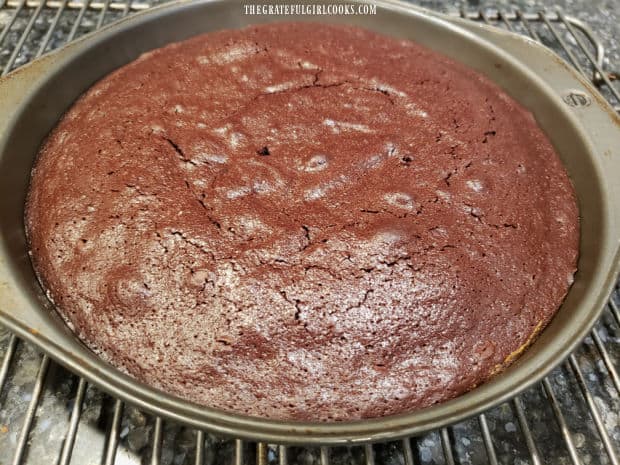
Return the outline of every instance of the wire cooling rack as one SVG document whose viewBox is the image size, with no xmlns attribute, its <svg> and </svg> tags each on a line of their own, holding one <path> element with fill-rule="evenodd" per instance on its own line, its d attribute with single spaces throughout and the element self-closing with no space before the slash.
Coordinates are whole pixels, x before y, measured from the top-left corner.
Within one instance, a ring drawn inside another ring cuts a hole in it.
<svg viewBox="0 0 620 465">
<path fill-rule="evenodd" d="M 488 464 L 608 464 L 617 465 L 620 440 L 620 380 L 617 367 L 620 356 L 620 295 L 617 286 L 598 324 L 569 359 L 540 383 L 512 400 L 475 418 L 420 436 L 387 443 L 350 447 L 289 447 L 275 444 L 251 443 L 233 438 L 223 438 L 147 415 L 106 395 L 37 352 L 33 347 L 0 327 L 0 465 L 37 464 L 197 464 L 363 464 Z M 149 8 L 149 4 L 135 1 L 0 0 L 0 69 L 2 75 L 82 35 L 134 12 Z M 461 17 L 484 22 L 528 36 L 553 49 L 593 82 L 616 109 L 620 109 L 620 93 L 616 74 L 604 69 L 605 50 L 588 25 L 559 11 L 537 12 L 483 10 L 452 12 Z"/>
</svg>

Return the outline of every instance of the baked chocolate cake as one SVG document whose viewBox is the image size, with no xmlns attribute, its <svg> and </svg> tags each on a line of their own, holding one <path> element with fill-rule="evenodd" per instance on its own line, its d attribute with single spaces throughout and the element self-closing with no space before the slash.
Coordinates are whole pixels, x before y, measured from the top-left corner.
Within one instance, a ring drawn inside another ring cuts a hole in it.
<svg viewBox="0 0 620 465">
<path fill-rule="evenodd" d="M 33 262 L 44 287 L 67 323 L 89 347 L 117 367 L 144 382 L 197 403 L 248 415 L 293 420 L 336 421 L 375 417 L 410 411 L 458 396 L 481 383 L 512 360 L 553 317 L 573 280 L 578 247 L 578 214 L 574 191 L 560 160 L 531 114 L 484 76 L 424 47 L 353 27 L 302 23 L 280 23 L 206 34 L 147 53 L 98 82 L 71 107 L 44 144 L 33 172 L 26 217 Z"/>
</svg>

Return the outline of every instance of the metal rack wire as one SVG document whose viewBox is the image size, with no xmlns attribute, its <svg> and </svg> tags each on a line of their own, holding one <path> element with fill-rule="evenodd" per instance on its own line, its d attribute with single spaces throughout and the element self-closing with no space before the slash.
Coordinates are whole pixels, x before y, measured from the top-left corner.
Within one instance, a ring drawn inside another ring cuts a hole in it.
<svg viewBox="0 0 620 465">
<path fill-rule="evenodd" d="M 620 293 L 616 287 L 599 322 L 582 344 L 569 358 L 540 384 L 508 402 L 476 418 L 417 437 L 394 442 L 354 447 L 316 448 L 292 447 L 221 438 L 152 417 L 103 394 L 83 380 L 68 372 L 32 347 L 0 328 L 0 465 L 93 463 L 210 464 L 345 464 L 464 464 L 583 463 L 620 464 L 618 453 L 620 441 L 620 378 L 617 371 L 620 354 Z M 48 0 L 0 0 L 0 67 L 2 76 L 33 59 L 103 25 L 150 6 L 146 3 L 133 1 Z M 532 12 L 487 10 L 452 12 L 461 17 L 484 22 L 529 36 L 552 48 L 597 85 L 602 93 L 616 109 L 620 109 L 620 91 L 615 74 L 604 69 L 605 49 L 586 24 L 561 12 Z"/>
</svg>

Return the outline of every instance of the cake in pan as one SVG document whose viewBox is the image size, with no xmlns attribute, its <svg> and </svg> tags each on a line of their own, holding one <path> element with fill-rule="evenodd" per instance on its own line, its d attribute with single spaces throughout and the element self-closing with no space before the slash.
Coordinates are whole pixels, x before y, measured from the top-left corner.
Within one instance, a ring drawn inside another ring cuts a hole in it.
<svg viewBox="0 0 620 465">
<path fill-rule="evenodd" d="M 286 420 L 343 421 L 404 413 L 453 398 L 482 383 L 513 360 L 555 314 L 572 282 L 578 251 L 578 212 L 573 187 L 554 149 L 530 113 L 485 76 L 419 45 L 349 26 L 302 23 L 279 23 L 206 34 L 150 52 L 99 81 L 71 107 L 44 143 L 33 171 L 26 213 L 26 225 L 34 268 L 62 317 L 84 343 L 110 363 L 143 382 L 197 403 L 242 414 Z"/>
</svg>

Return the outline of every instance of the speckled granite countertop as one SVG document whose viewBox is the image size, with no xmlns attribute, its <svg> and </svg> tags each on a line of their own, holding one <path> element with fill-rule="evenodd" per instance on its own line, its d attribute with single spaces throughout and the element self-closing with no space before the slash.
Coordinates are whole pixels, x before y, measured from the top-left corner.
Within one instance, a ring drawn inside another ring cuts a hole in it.
<svg viewBox="0 0 620 465">
<path fill-rule="evenodd" d="M 438 0 L 420 0 L 411 3 L 441 11 L 456 11 L 463 7 L 468 11 L 500 9 L 507 12 L 516 7 L 528 12 L 553 11 L 557 5 L 565 12 L 582 20 L 593 29 L 607 50 L 607 69 L 618 70 L 620 63 L 620 1 L 600 0 L 508 1 L 504 0 L 451 2 Z M 56 463 L 66 433 L 77 384 L 76 378 L 53 363 L 47 375 L 45 388 L 33 426 L 26 462 L 35 465 Z M 0 465 L 11 463 L 40 363 L 40 355 L 30 345 L 20 344 L 10 370 L 7 383 L 0 394 Z M 603 447 L 571 371 L 567 366 L 561 366 L 550 377 L 554 391 L 563 412 L 574 443 L 584 464 L 608 464 Z M 90 385 L 87 390 L 71 464 L 97 464 L 102 462 L 113 401 Z M 620 400 L 592 341 L 589 337 L 576 353 L 577 358 L 616 451 L 620 451 Z M 564 465 L 572 463 L 552 412 L 541 388 L 537 386 L 524 393 L 522 398 L 529 425 L 544 463 Z M 528 451 L 523 439 L 513 405 L 506 403 L 488 413 L 487 419 L 499 463 L 505 465 L 521 465 L 530 463 Z M 116 463 L 129 464 L 149 463 L 154 420 L 131 407 L 125 406 L 120 430 L 120 442 Z M 478 421 L 473 419 L 458 424 L 449 429 L 450 441 L 457 464 L 464 465 L 489 463 Z M 191 429 L 165 422 L 161 464 L 194 464 L 196 432 Z M 443 464 L 442 444 L 438 431 L 411 440 L 415 464 Z M 231 464 L 234 441 L 205 434 L 204 464 Z M 620 359 L 620 329 L 612 316 L 606 313 L 596 330 L 608 349 L 610 357 L 617 367 Z M 405 460 L 400 442 L 375 446 L 375 461 L 379 464 L 403 464 Z M 360 447 L 332 449 L 331 464 L 364 464 L 364 450 Z M 292 448 L 289 452 L 289 464 L 320 464 L 318 449 Z M 54 45 L 59 45 L 68 34 L 77 13 L 63 20 L 51 40 Z M 0 66 L 10 55 L 8 44 L 15 44 L 19 38 L 19 33 L 9 33 L 4 44 L 0 44 Z M 36 41 L 42 38 L 54 13 L 49 11 L 43 22 L 35 23 L 32 38 Z M 86 14 L 81 32 L 88 32 L 96 25 L 97 13 Z M 5 350 L 10 335 L 0 328 L 0 360 Z M 37 46 L 26 43 L 26 53 L 16 62 L 23 63 Z M 9 12 L 0 10 L 0 30 L 10 20 Z M 268 455 L 268 463 L 278 463 L 273 450 Z"/>
<path fill-rule="evenodd" d="M 617 70 L 620 65 L 620 0 L 516 0 L 459 0 L 455 1 L 443 0 L 414 0 L 409 3 L 440 11 L 447 11 L 464 8 L 469 11 L 483 9 L 509 11 L 518 7 L 521 11 L 537 12 L 541 10 L 553 11 L 557 8 L 583 21 L 591 27 L 606 48 L 609 69 Z"/>
</svg>

